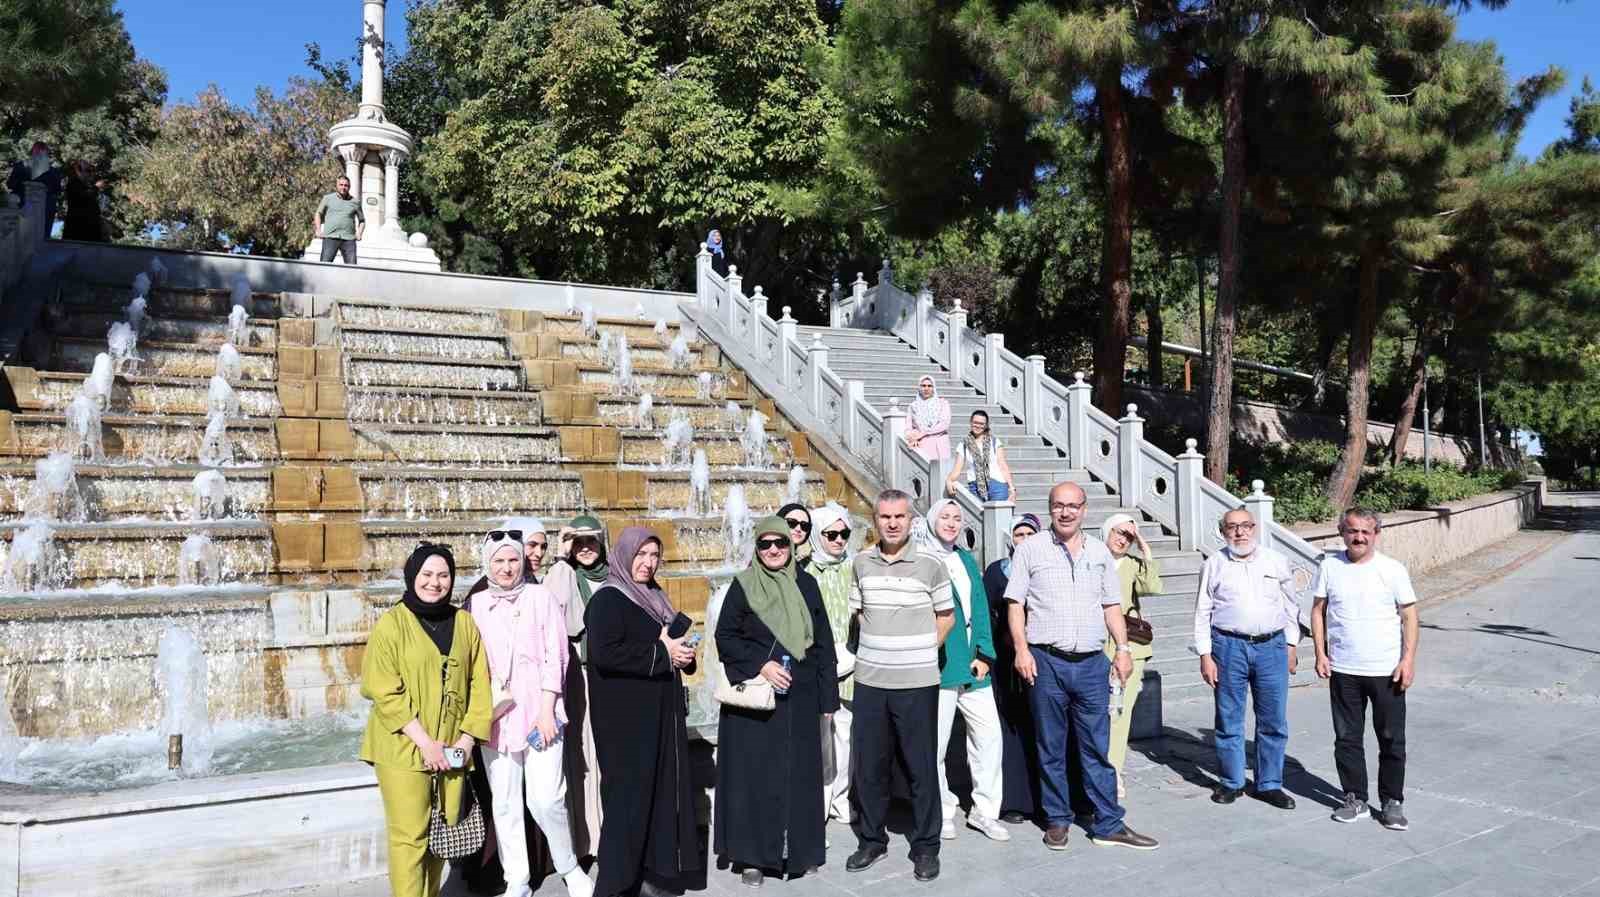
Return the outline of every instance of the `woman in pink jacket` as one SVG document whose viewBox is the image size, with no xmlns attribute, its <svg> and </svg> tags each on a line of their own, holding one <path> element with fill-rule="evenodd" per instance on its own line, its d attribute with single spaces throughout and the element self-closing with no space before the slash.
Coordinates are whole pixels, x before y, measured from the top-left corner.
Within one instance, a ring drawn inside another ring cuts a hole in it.
<svg viewBox="0 0 1600 897">
<path fill-rule="evenodd" d="M 546 838 L 555 870 L 562 876 L 571 897 L 592 897 L 593 887 L 574 854 L 567 810 L 560 730 L 566 722 L 561 697 L 568 655 L 566 624 L 555 598 L 543 585 L 525 584 L 523 533 L 500 530 L 487 533 L 480 556 L 489 587 L 471 597 L 470 610 L 485 645 L 496 713 L 489 740 L 481 745 L 492 793 L 495 832 L 509 897 L 531 895 L 531 877 L 524 833 L 523 801 Z M 533 735 L 538 735 L 539 747 L 529 745 Z"/>
</svg>

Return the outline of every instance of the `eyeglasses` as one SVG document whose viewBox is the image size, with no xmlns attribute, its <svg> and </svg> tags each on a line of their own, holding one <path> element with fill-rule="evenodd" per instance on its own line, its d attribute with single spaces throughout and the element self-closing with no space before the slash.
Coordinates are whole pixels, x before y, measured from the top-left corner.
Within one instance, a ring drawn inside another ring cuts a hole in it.
<svg viewBox="0 0 1600 897">
<path fill-rule="evenodd" d="M 792 519 L 786 518 L 786 522 L 792 529 L 799 529 L 808 533 L 812 530 L 813 524 L 809 521 L 801 519 Z"/>
<path fill-rule="evenodd" d="M 504 539 L 510 539 L 520 543 L 523 541 L 523 531 L 515 529 L 511 530 L 495 530 L 489 531 L 486 535 L 485 541 L 500 541 Z"/>
<path fill-rule="evenodd" d="M 1083 501 L 1076 503 L 1052 503 L 1049 510 L 1054 513 L 1070 510 L 1071 511 L 1082 511 L 1086 505 Z"/>
<path fill-rule="evenodd" d="M 1234 533 L 1245 533 L 1255 530 L 1256 524 L 1252 522 L 1246 522 L 1242 523 L 1234 523 L 1224 524 L 1222 528 L 1225 532 Z"/>
<path fill-rule="evenodd" d="M 847 528 L 838 530 L 832 531 L 825 530 L 821 534 L 824 539 L 832 541 L 848 540 L 851 534 L 851 530 Z"/>
<path fill-rule="evenodd" d="M 761 551 L 770 551 L 782 547 L 788 547 L 792 543 L 786 538 L 777 537 L 779 538 L 764 538 L 757 541 L 756 544 L 757 549 Z"/>
</svg>

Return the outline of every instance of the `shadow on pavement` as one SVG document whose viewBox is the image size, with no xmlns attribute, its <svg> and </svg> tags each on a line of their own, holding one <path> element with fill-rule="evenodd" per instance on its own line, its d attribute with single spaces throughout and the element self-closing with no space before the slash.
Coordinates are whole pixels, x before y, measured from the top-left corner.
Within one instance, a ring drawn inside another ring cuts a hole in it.
<svg viewBox="0 0 1600 897">
<path fill-rule="evenodd" d="M 1209 738 L 1211 730 L 1202 729 L 1202 737 L 1171 727 L 1164 727 L 1162 736 L 1157 739 L 1148 739 L 1132 743 L 1130 749 L 1138 751 L 1154 763 L 1172 770 L 1190 784 L 1209 789 L 1216 787 L 1219 779 L 1215 748 Z M 1342 804 L 1343 794 L 1337 786 L 1308 771 L 1293 755 L 1285 755 L 1284 789 L 1294 795 L 1334 809 Z M 1247 768 L 1253 768 L 1254 741 L 1247 738 L 1245 746 Z"/>
<path fill-rule="evenodd" d="M 1554 633 L 1544 630 L 1509 624 L 1482 624 L 1471 627 L 1449 627 L 1428 623 L 1422 623 L 1420 628 L 1446 632 L 1458 632 L 1479 633 L 1501 636 L 1531 642 L 1535 644 L 1587 654 L 1600 656 L 1600 650 L 1571 645 L 1552 640 L 1558 638 Z M 1539 638 L 1534 636 L 1543 636 L 1548 638 Z"/>
</svg>

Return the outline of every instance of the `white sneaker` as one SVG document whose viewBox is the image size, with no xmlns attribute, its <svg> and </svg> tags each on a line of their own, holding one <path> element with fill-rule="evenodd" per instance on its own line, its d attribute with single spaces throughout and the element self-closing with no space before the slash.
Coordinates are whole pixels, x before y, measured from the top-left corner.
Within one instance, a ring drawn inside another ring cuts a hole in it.
<svg viewBox="0 0 1600 897">
<path fill-rule="evenodd" d="M 942 822 L 940 834 L 942 840 L 954 840 L 956 837 L 956 829 L 952 819 L 946 819 Z"/>
<path fill-rule="evenodd" d="M 967 826 L 980 832 L 991 840 L 1004 842 L 1012 839 L 1009 831 L 998 820 L 976 813 L 970 813 L 967 818 Z"/>
<path fill-rule="evenodd" d="M 594 891 L 594 885 L 587 875 L 580 866 L 566 873 L 563 877 L 570 897 L 593 897 Z"/>
</svg>

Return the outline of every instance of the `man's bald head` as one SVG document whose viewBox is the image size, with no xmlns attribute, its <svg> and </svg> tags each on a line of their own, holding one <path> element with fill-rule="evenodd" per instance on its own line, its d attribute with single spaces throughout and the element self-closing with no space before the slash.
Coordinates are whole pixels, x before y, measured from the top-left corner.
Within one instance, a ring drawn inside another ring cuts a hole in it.
<svg viewBox="0 0 1600 897">
<path fill-rule="evenodd" d="M 1079 485 L 1070 481 L 1063 481 L 1052 488 L 1049 495 L 1049 511 L 1052 529 L 1058 538 L 1064 541 L 1074 538 L 1080 530 L 1086 506 L 1086 493 Z"/>
</svg>

